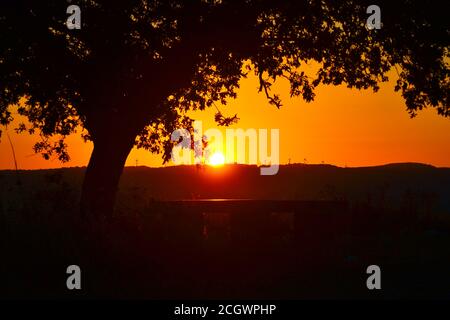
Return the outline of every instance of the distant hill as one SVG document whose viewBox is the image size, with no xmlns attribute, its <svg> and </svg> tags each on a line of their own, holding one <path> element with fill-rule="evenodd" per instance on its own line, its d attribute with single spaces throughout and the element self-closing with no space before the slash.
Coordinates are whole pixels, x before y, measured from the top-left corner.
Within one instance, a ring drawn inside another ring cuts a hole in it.
<svg viewBox="0 0 450 320">
<path fill-rule="evenodd" d="M 126 206 L 141 206 L 152 200 L 162 200 L 208 198 L 228 198 L 279 199 L 322 200 L 346 199 L 354 203 L 367 203 L 377 206 L 400 206 L 408 202 L 413 204 L 424 203 L 431 205 L 438 211 L 450 212 L 450 168 L 438 168 L 428 165 L 412 163 L 402 163 L 371 167 L 343 168 L 330 165 L 307 165 L 301 164 L 281 165 L 277 176 L 260 176 L 258 167 L 247 165 L 228 165 L 217 168 L 206 166 L 178 166 L 158 168 L 140 167 L 125 167 L 120 186 L 118 203 Z M 0 171 L 0 189 L 3 199 L 14 197 L 14 193 L 45 193 L 58 192 L 62 184 L 73 197 L 78 197 L 85 168 L 61 168 L 63 169 L 22 171 Z M 20 180 L 20 187 L 17 186 L 16 180 Z"/>
</svg>

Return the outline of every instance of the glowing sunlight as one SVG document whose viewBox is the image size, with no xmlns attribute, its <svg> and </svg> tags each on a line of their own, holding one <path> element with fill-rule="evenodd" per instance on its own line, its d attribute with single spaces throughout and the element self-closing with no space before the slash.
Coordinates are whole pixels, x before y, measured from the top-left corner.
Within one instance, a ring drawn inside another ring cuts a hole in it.
<svg viewBox="0 0 450 320">
<path fill-rule="evenodd" d="M 225 161 L 225 157 L 224 157 L 223 153 L 219 152 L 215 152 L 214 154 L 210 156 L 208 160 L 208 164 L 215 167 L 224 165 Z"/>
</svg>

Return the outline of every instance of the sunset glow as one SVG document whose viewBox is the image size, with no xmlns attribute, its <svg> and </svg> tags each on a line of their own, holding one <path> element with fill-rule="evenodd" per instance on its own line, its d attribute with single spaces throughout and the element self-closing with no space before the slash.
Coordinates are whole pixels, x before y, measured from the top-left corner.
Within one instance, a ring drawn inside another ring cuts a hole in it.
<svg viewBox="0 0 450 320">
<path fill-rule="evenodd" d="M 223 153 L 219 152 L 215 152 L 208 160 L 208 164 L 215 167 L 224 165 L 225 161 L 225 157 L 224 157 Z"/>
<path fill-rule="evenodd" d="M 283 99 L 284 104 L 281 110 L 269 105 L 264 94 L 257 92 L 258 81 L 256 77 L 252 76 L 242 80 L 237 99 L 231 101 L 225 106 L 219 105 L 224 114 L 229 115 L 238 114 L 240 121 L 228 128 L 241 128 L 245 130 L 251 128 L 280 129 L 280 163 L 303 163 L 306 158 L 308 163 L 326 163 L 341 166 L 368 166 L 402 162 L 421 162 L 443 167 L 450 167 L 450 120 L 440 116 L 432 109 L 423 110 L 412 120 L 406 111 L 404 102 L 400 94 L 394 92 L 395 74 L 391 74 L 390 82 L 381 84 L 379 92 L 375 93 L 369 90 L 354 90 L 339 86 L 323 86 L 317 89 L 317 96 L 314 102 L 307 103 L 298 98 L 289 98 L 289 88 L 286 82 L 281 81 L 273 86 L 273 91 L 279 93 Z M 9 126 L 8 131 L 14 146 L 19 169 L 37 169 L 80 166 L 87 166 L 93 143 L 84 143 L 79 134 L 70 135 L 67 140 L 71 160 L 64 164 L 56 159 L 46 160 L 33 152 L 33 144 L 39 140 L 39 135 L 17 134 L 13 130 L 24 118 L 19 118 Z M 142 165 L 157 167 L 162 165 L 161 155 L 152 154 L 146 150 L 134 148 L 128 157 L 126 166 Z M 0 169 L 14 169 L 14 164 L 11 147 L 5 134 L 0 138 Z M 203 121 L 203 131 L 213 128 L 221 130 L 224 136 L 226 128 L 217 126 L 214 120 L 215 109 L 211 108 L 204 111 L 191 112 L 192 118 Z M 211 150 L 223 150 L 227 146 L 213 141 L 210 145 Z"/>
</svg>

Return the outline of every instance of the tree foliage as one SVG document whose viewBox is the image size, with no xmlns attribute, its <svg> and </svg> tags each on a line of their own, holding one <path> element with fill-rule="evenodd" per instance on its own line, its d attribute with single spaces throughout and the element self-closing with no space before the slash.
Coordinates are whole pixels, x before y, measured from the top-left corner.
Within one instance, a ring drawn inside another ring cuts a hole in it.
<svg viewBox="0 0 450 320">
<path fill-rule="evenodd" d="M 17 113 L 27 117 L 31 126 L 19 125 L 18 131 L 39 132 L 42 139 L 34 148 L 48 157 L 55 153 L 63 160 L 68 160 L 64 138 L 80 126 L 86 130 L 85 137 L 95 142 L 107 139 L 115 132 L 135 138 L 135 145 L 156 152 L 163 152 L 167 161 L 173 143 L 169 135 L 179 127 L 192 128 L 192 120 L 187 115 L 188 110 L 203 110 L 236 97 L 240 79 L 253 72 L 259 79 L 259 91 L 264 92 L 271 104 L 281 108 L 282 100 L 271 88 L 274 82 L 282 77 L 289 80 L 291 97 L 301 96 L 305 101 L 313 101 L 318 85 L 346 85 L 351 88 L 378 90 L 380 82 L 388 81 L 387 72 L 393 68 L 397 70 L 398 78 L 395 90 L 400 91 L 405 100 L 407 110 L 413 117 L 422 108 L 431 107 L 444 117 L 449 117 L 449 39 L 450 33 L 446 11 L 437 4 L 411 0 L 391 1 L 378 1 L 382 14 L 382 29 L 369 31 L 366 25 L 368 1 L 344 0 L 303 0 L 291 1 L 241 0 L 228 1 L 224 0 L 131 0 L 127 1 L 85 0 L 78 1 L 82 14 L 82 30 L 69 30 L 66 26 L 66 1 L 55 1 L 7 0 L 0 3 L 0 124 L 7 125 L 13 118 L 13 106 L 17 106 Z M 307 76 L 302 67 L 312 61 L 318 63 L 319 68 L 315 77 Z M 223 126 L 237 120 L 237 116 L 226 117 L 218 110 L 215 120 Z M 58 139 L 53 143 L 50 138 L 56 135 Z"/>
</svg>

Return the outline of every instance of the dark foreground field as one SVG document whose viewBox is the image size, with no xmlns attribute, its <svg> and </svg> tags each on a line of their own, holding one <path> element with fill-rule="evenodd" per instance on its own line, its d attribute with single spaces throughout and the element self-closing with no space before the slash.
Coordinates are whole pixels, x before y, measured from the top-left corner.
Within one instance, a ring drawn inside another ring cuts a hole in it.
<svg viewBox="0 0 450 320">
<path fill-rule="evenodd" d="M 127 168 L 123 176 L 115 218 L 111 223 L 93 227 L 80 221 L 76 204 L 83 172 L 81 168 L 14 173 L 10 171 L 0 172 L 0 252 L 0 298 L 203 298 L 450 298 L 450 211 L 448 205 L 450 190 L 450 171 L 427 166 L 409 164 L 371 168 L 347 169 L 325 166 L 285 166 L 275 177 L 260 177 L 255 167 L 235 166 L 218 169 L 174 168 L 159 169 Z M 82 272 L 82 291 L 69 291 L 66 287 L 66 267 L 73 264 L 80 265 Z M 382 291 L 369 291 L 366 287 L 366 267 L 373 264 L 379 265 L 382 273 Z M 222 205 L 230 202 L 200 203 L 197 198 L 256 199 L 235 201 L 232 208 Z M 191 199 L 184 202 L 173 202 L 177 199 Z"/>
</svg>

